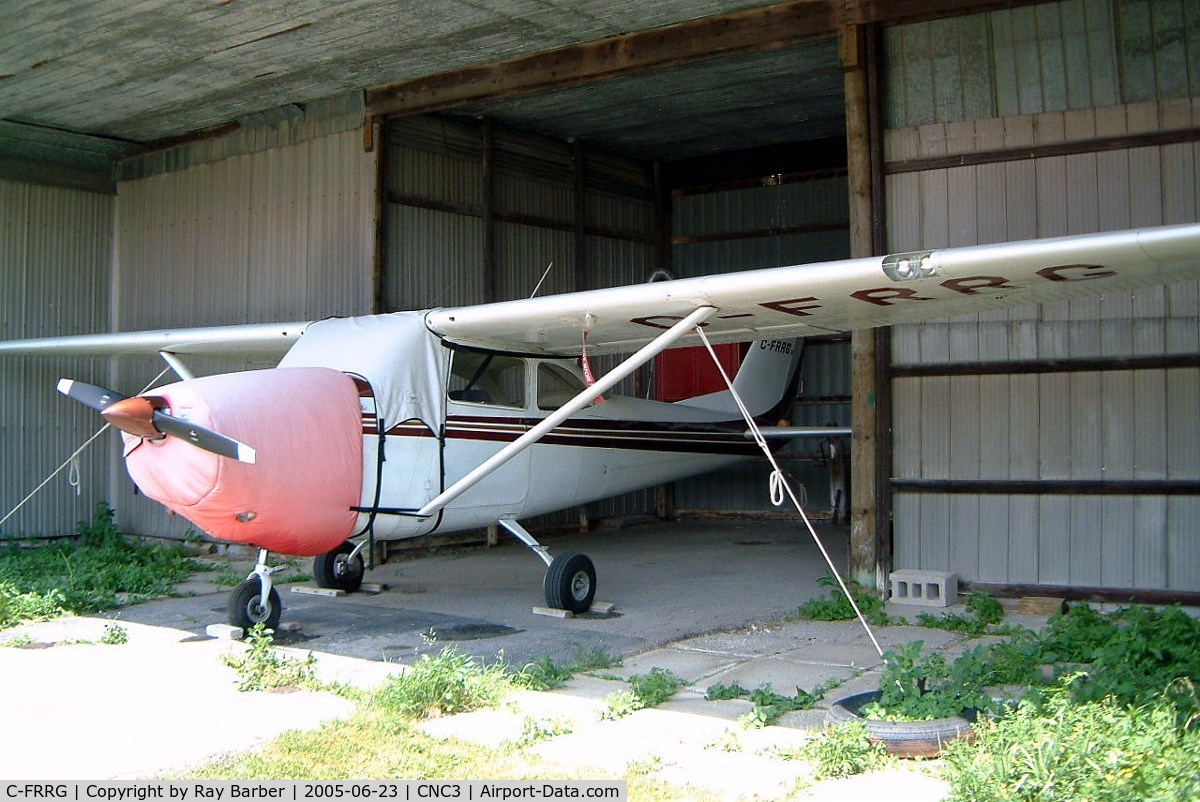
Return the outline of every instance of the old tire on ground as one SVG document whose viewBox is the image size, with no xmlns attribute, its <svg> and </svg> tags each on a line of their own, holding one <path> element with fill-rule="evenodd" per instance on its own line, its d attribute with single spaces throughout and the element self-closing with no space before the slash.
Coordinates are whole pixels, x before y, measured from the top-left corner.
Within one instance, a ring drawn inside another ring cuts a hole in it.
<svg viewBox="0 0 1200 802">
<path fill-rule="evenodd" d="M 314 558 L 313 567 L 314 578 L 319 587 L 337 589 L 349 592 L 357 591 L 362 584 L 365 568 L 361 553 L 351 558 L 350 554 L 354 551 L 355 545 L 349 541 L 345 541 L 335 549 Z"/>
<path fill-rule="evenodd" d="M 544 581 L 545 598 L 548 607 L 567 610 L 576 613 L 587 611 L 591 606 L 596 591 L 596 575 L 593 563 L 586 555 L 579 553 L 567 553 L 555 558 L 547 570 Z"/>
<path fill-rule="evenodd" d="M 270 630 L 277 629 L 281 615 L 282 607 L 279 595 L 275 588 L 271 589 L 265 604 L 261 600 L 261 582 L 256 576 L 241 583 L 230 594 L 227 607 L 227 620 L 230 625 L 248 630 L 260 623 Z"/>
<path fill-rule="evenodd" d="M 900 757 L 934 757 L 940 754 L 949 743 L 957 739 L 974 739 L 972 723 L 974 714 L 916 722 L 896 722 L 865 718 L 861 714 L 861 708 L 879 698 L 877 690 L 850 696 L 837 701 L 827 713 L 826 721 L 830 724 L 861 722 L 866 725 L 869 738 L 882 744 L 888 753 Z"/>
</svg>

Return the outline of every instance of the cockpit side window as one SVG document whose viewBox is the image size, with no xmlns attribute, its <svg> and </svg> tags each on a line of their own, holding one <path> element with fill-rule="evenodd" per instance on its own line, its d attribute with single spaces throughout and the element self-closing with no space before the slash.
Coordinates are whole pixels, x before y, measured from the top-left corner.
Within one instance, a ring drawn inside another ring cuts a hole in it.
<svg viewBox="0 0 1200 802">
<path fill-rule="evenodd" d="M 551 362 L 540 362 L 537 368 L 537 405 L 540 410 L 554 410 L 564 405 L 584 389 L 586 385 L 581 377 L 562 364 Z"/>
<path fill-rule="evenodd" d="M 518 408 L 525 408 L 525 360 L 519 358 L 466 351 L 455 351 L 452 360 L 448 391 L 449 400 L 454 402 Z"/>
</svg>

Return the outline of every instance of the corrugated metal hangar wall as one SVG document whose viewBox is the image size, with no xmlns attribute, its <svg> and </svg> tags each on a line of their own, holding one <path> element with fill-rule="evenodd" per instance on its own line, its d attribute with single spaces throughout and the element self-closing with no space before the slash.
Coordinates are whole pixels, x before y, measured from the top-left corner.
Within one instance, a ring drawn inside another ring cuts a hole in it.
<svg viewBox="0 0 1200 802">
<path fill-rule="evenodd" d="M 0 338 L 11 339 L 103 331 L 110 325 L 109 290 L 115 198 L 109 194 L 0 180 Z M 84 372 L 100 380 L 108 379 L 109 359 L 0 359 L 0 484 L 5 490 L 0 517 L 6 516 L 41 480 L 61 464 L 98 428 L 94 415 L 75 404 L 60 404 L 52 390 L 60 377 Z M 110 451 L 95 446 L 81 455 L 77 470 L 68 469 L 74 485 L 65 478 L 47 485 L 0 528 L 5 533 L 52 534 L 73 532 L 76 521 L 90 519 L 94 505 L 107 498 Z"/>
<path fill-rule="evenodd" d="M 950 570 L 980 582 L 1200 590 L 1200 500 L 1194 492 L 1200 473 L 1200 295 L 1196 282 L 1116 296 L 995 312 L 893 329 L 895 566 Z M 1089 0 L 1042 5 L 886 30 L 886 169 L 888 250 L 995 242 L 1198 220 L 1200 196 L 1200 19 L 1194 3 L 1119 3 Z"/>
<path fill-rule="evenodd" d="M 297 107 L 225 135 L 120 163 L 116 194 L 0 179 L 0 337 L 9 338 L 89 331 L 314 317 L 525 296 L 552 262 L 542 293 L 643 281 L 656 265 L 652 180 L 644 165 L 584 146 L 436 118 L 393 119 L 370 143 L 360 96 L 354 95 Z M 1200 590 L 1200 366 L 1200 291 L 1193 284 L 1113 297 L 896 328 L 893 335 L 895 567 L 949 568 L 974 581 Z M 889 250 L 904 250 L 1196 220 L 1199 215 L 1200 21 L 1193 2 L 1068 1 L 884 29 L 886 219 Z M 846 219 L 845 179 L 831 179 L 675 198 L 673 268 L 683 276 L 846 255 L 845 235 L 836 230 L 762 238 L 710 237 L 744 228 L 836 223 Z M 32 486 L 94 430 L 94 418 L 46 397 L 59 374 L 139 388 L 160 370 L 149 361 L 7 360 L 0 366 L 3 486 Z M 183 532 L 150 502 L 134 501 L 111 439 L 84 457 L 79 495 L 60 482 L 4 527 L 4 532 L 67 531 L 101 499 L 115 504 L 128 531 Z M 806 391 L 827 406 L 796 410 L 798 422 L 844 422 L 848 377 L 843 342 L 823 349 L 833 362 L 807 375 Z M 734 482 L 689 482 L 677 488 L 679 507 L 753 508 L 757 476 Z M 654 509 L 652 493 L 602 505 L 599 514 Z M 483 136 L 491 137 L 495 180 L 489 190 L 482 180 Z M 495 241 L 486 242 L 487 218 L 495 223 Z"/>
</svg>

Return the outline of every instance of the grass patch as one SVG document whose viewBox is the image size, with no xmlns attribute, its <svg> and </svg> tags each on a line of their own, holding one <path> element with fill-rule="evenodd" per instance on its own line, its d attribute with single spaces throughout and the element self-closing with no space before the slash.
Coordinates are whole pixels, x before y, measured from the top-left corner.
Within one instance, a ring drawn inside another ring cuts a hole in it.
<svg viewBox="0 0 1200 802">
<path fill-rule="evenodd" d="M 550 655 L 542 655 L 526 664 L 520 670 L 513 673 L 512 680 L 518 687 L 538 691 L 548 691 L 561 687 L 577 674 L 608 669 L 620 665 L 621 659 L 608 654 L 600 647 L 595 645 L 586 647 L 574 643 L 574 660 L 562 666 L 557 665 Z"/>
<path fill-rule="evenodd" d="M 372 703 L 380 710 L 409 720 L 448 715 L 496 705 L 513 686 L 508 670 L 502 662 L 486 664 L 449 646 L 435 655 L 423 655 L 404 673 L 390 677 L 387 683 L 375 692 Z"/>
<path fill-rule="evenodd" d="M 78 543 L 60 542 L 35 548 L 21 546 L 12 541 L 0 551 L 0 629 L 28 620 L 43 620 L 68 613 L 87 614 L 117 607 L 124 600 L 137 600 L 168 594 L 176 584 L 202 568 L 179 547 L 165 547 L 132 542 L 121 535 L 115 527 L 113 510 L 103 503 L 98 506 L 92 522 L 81 522 L 77 527 Z"/>
</svg>

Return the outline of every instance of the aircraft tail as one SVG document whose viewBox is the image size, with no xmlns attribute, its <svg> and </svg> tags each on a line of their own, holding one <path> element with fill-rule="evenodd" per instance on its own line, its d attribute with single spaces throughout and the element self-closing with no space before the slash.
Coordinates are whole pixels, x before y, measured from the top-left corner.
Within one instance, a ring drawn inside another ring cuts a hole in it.
<svg viewBox="0 0 1200 802">
<path fill-rule="evenodd" d="M 752 343 L 740 368 L 733 380 L 733 386 L 751 413 L 759 422 L 772 425 L 777 423 L 788 413 L 799 376 L 799 370 L 804 341 L 801 337 L 793 340 L 759 340 Z M 738 410 L 730 392 L 726 390 L 676 402 L 681 405 L 722 411 L 737 414 Z"/>
</svg>

